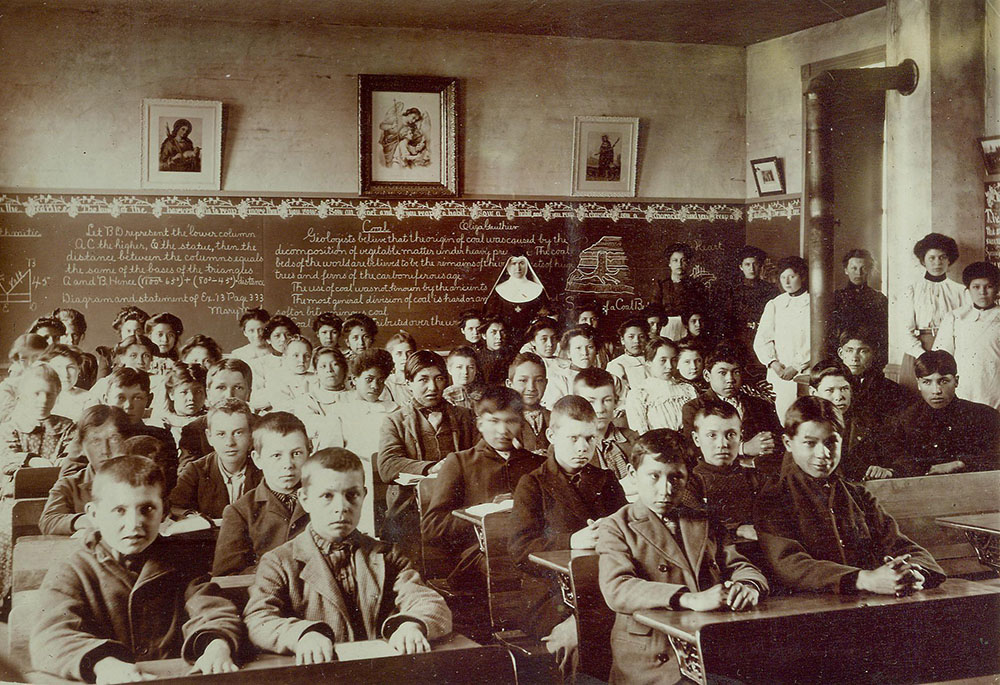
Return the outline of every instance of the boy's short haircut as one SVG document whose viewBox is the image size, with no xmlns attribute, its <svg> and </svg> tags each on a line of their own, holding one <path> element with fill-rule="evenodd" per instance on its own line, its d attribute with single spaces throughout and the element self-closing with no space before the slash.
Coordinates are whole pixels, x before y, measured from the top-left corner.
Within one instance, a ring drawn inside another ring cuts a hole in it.
<svg viewBox="0 0 1000 685">
<path fill-rule="evenodd" d="M 541 367 L 543 374 L 547 376 L 547 370 L 544 362 L 540 356 L 532 352 L 521 352 L 512 359 L 508 367 L 508 379 L 513 380 L 514 375 L 518 367 L 526 363 L 531 363 Z"/>
<path fill-rule="evenodd" d="M 349 314 L 343 325 L 342 334 L 347 335 L 352 328 L 361 327 L 364 331 L 373 341 L 376 337 L 378 332 L 378 326 L 372 318 L 365 314 L 360 312 Z"/>
<path fill-rule="evenodd" d="M 376 369 L 382 372 L 383 378 L 388 378 L 394 371 L 394 363 L 391 354 L 382 348 L 370 348 L 355 355 L 351 360 L 349 365 L 351 378 L 356 378 L 369 369 Z"/>
<path fill-rule="evenodd" d="M 526 340 L 533 341 L 539 332 L 543 330 L 553 330 L 557 336 L 560 331 L 560 327 L 558 323 L 555 319 L 548 317 L 541 317 L 533 322 L 528 328 L 525 335 Z"/>
<path fill-rule="evenodd" d="M 658 462 L 666 464 L 675 463 L 687 466 L 689 458 L 688 448 L 684 440 L 678 432 L 668 429 L 654 429 L 643 434 L 634 444 L 628 461 L 635 469 L 639 468 L 647 456 Z"/>
<path fill-rule="evenodd" d="M 396 333 L 387 340 L 384 346 L 384 349 L 388 350 L 397 343 L 407 343 L 410 345 L 411 349 L 415 351 L 418 347 L 416 342 L 413 336 L 407 332 L 401 330 Z"/>
<path fill-rule="evenodd" d="M 183 324 L 180 318 L 168 312 L 164 312 L 155 315 L 147 320 L 145 324 L 145 331 L 147 335 L 151 334 L 153 327 L 160 324 L 167 324 L 178 338 L 181 336 L 184 330 Z"/>
<path fill-rule="evenodd" d="M 294 343 L 301 343 L 306 345 L 309 351 L 310 359 L 313 352 L 313 343 L 309 339 L 305 337 L 300 334 L 294 334 L 287 339 L 286 344 L 286 349 Z"/>
<path fill-rule="evenodd" d="M 126 455 L 144 457 L 153 461 L 158 464 L 170 459 L 176 455 L 173 450 L 169 450 L 166 444 L 161 440 L 155 437 L 147 435 L 137 435 L 127 438 L 123 443 L 123 448 Z"/>
<path fill-rule="evenodd" d="M 493 386 L 486 389 L 480 399 L 475 402 L 475 413 L 478 418 L 486 414 L 493 414 L 508 410 L 523 415 L 523 401 L 519 393 L 510 388 L 499 386 Z"/>
<path fill-rule="evenodd" d="M 459 329 L 463 329 L 469 320 L 482 320 L 482 312 L 476 309 L 468 309 L 460 313 L 458 323 L 457 325 Z"/>
<path fill-rule="evenodd" d="M 944 350 L 931 350 L 923 353 L 915 360 L 914 369 L 916 378 L 923 378 L 936 373 L 943 375 L 957 375 L 958 371 L 957 364 L 953 356 L 948 352 Z"/>
<path fill-rule="evenodd" d="M 725 420 L 729 420 L 733 418 L 740 419 L 740 415 L 735 406 L 728 402 L 722 400 L 710 399 L 706 399 L 701 405 L 696 412 L 693 423 L 695 429 L 698 429 L 702 419 L 709 416 L 715 416 Z"/>
<path fill-rule="evenodd" d="M 854 339 L 861 342 L 876 351 L 880 347 L 875 332 L 870 328 L 863 326 L 858 326 L 842 331 L 838 337 L 838 348 L 844 346 Z"/>
<path fill-rule="evenodd" d="M 66 328 L 64 323 L 59 319 L 55 317 L 40 317 L 34 321 L 29 329 L 28 333 L 36 333 L 41 328 L 45 327 L 55 329 L 57 333 L 60 337 L 66 334 Z"/>
<path fill-rule="evenodd" d="M 995 288 L 1000 287 L 1000 269 L 990 262 L 984 261 L 978 261 L 970 264 L 963 269 L 962 278 L 964 285 L 968 288 L 973 280 L 980 279 L 987 279 Z"/>
<path fill-rule="evenodd" d="M 952 237 L 937 232 L 933 232 L 928 234 L 915 243 L 913 252 L 922 265 L 927 252 L 932 249 L 940 250 L 945 253 L 949 260 L 950 264 L 955 262 L 959 257 L 959 251 L 957 243 Z"/>
<path fill-rule="evenodd" d="M 807 422 L 828 423 L 840 436 L 844 434 L 845 426 L 843 417 L 839 409 L 830 401 L 824 398 L 816 396 L 803 396 L 797 398 L 785 413 L 784 434 L 793 439 L 797 433 L 799 426 Z"/>
<path fill-rule="evenodd" d="M 847 250 L 842 259 L 842 265 L 845 269 L 851 259 L 862 259 L 869 264 L 874 264 L 874 260 L 870 252 L 866 249 L 858 248 Z"/>
<path fill-rule="evenodd" d="M 8 354 L 8 359 L 13 362 L 27 358 L 35 357 L 46 350 L 48 346 L 48 341 L 44 338 L 34 333 L 29 333 L 18 336 L 13 342 Z"/>
<path fill-rule="evenodd" d="M 284 437 L 299 432 L 306 438 L 306 442 L 309 442 L 307 429 L 301 420 L 292 413 L 281 411 L 266 413 L 257 421 L 252 434 L 254 450 L 259 453 L 262 449 L 263 435 L 268 432 Z"/>
<path fill-rule="evenodd" d="M 120 331 L 123 325 L 129 321 L 138 321 L 145 331 L 145 325 L 151 316 L 143 310 L 134 306 L 126 306 L 119 311 L 112 325 L 116 331 Z"/>
<path fill-rule="evenodd" d="M 78 310 L 70 308 L 58 308 L 53 311 L 52 316 L 61 320 L 64 324 L 68 321 L 72 324 L 73 328 L 82 336 L 86 333 L 87 327 L 86 317 Z"/>
<path fill-rule="evenodd" d="M 830 377 L 841 377 L 848 381 L 853 380 L 853 375 L 842 361 L 835 358 L 826 358 L 816 363 L 810 371 L 810 378 L 809 385 L 814 389 L 818 388 L 823 379 Z"/>
<path fill-rule="evenodd" d="M 338 337 L 342 331 L 343 321 L 336 313 L 327 311 L 320 314 L 313 319 L 311 326 L 312 330 L 317 334 L 321 327 L 326 326 L 332 327 Z"/>
<path fill-rule="evenodd" d="M 82 367 L 83 361 L 83 356 L 79 348 L 62 343 L 53 343 L 39 356 L 38 361 L 47 362 L 59 357 L 69 358 L 78 369 Z"/>
<path fill-rule="evenodd" d="M 778 277 L 786 270 L 790 269 L 800 277 L 803 287 L 808 288 L 809 269 L 807 261 L 801 257 L 792 255 L 780 259 L 777 264 L 775 269 L 775 273 Z"/>
<path fill-rule="evenodd" d="M 49 365 L 42 363 L 40 364 L 36 363 L 26 368 L 17 379 L 18 394 L 20 393 L 20 389 L 25 382 L 29 380 L 40 379 L 44 380 L 50 387 L 55 388 L 56 392 L 61 392 L 62 388 L 62 384 L 57 373 Z"/>
<path fill-rule="evenodd" d="M 206 417 L 206 426 L 210 428 L 215 416 L 221 414 L 232 416 L 241 415 L 245 417 L 247 421 L 248 428 L 252 431 L 254 427 L 254 415 L 247 403 L 236 398 L 229 398 L 212 406 L 208 411 Z"/>
<path fill-rule="evenodd" d="M 270 338 L 275 329 L 282 327 L 286 328 L 291 336 L 298 336 L 301 332 L 299 326 L 288 316 L 281 314 L 276 314 L 269 318 L 263 329 L 263 336 L 265 340 Z"/>
<path fill-rule="evenodd" d="M 596 344 L 597 340 L 597 331 L 591 326 L 586 324 L 574 326 L 565 331 L 562 336 L 560 342 L 560 349 L 564 351 L 568 350 L 570 342 L 577 337 L 583 337 Z"/>
<path fill-rule="evenodd" d="M 232 372 L 237 372 L 243 375 L 249 389 L 252 385 L 253 375 L 251 367 L 245 361 L 235 358 L 227 358 L 220 361 L 213 363 L 208 369 L 206 376 L 206 388 L 211 382 L 215 375 L 223 371 Z"/>
<path fill-rule="evenodd" d="M 746 259 L 751 258 L 755 258 L 759 264 L 763 265 L 767 258 L 767 253 L 760 248 L 750 245 L 745 245 L 739 249 L 736 254 L 737 263 L 740 264 Z"/>
<path fill-rule="evenodd" d="M 139 345 L 145 348 L 151 355 L 155 355 L 159 353 L 159 349 L 146 335 L 136 335 L 127 337 L 119 342 L 114 349 L 114 356 L 116 359 L 124 354 L 132 346 Z"/>
<path fill-rule="evenodd" d="M 115 457 L 107 460 L 100 464 L 96 470 L 92 484 L 92 496 L 95 501 L 100 499 L 101 486 L 106 482 L 112 482 L 124 484 L 137 488 L 146 487 L 159 487 L 161 498 L 166 499 L 166 480 L 162 470 L 152 459 L 142 456 L 130 455 Z"/>
<path fill-rule="evenodd" d="M 447 356 L 446 361 L 450 363 L 453 358 L 465 358 L 477 361 L 478 359 L 475 349 L 467 345 L 463 345 L 452 350 Z"/>
<path fill-rule="evenodd" d="M 326 469 L 341 473 L 350 472 L 360 472 L 364 478 L 364 468 L 360 459 L 356 454 L 344 448 L 334 447 L 319 450 L 313 453 L 304 461 L 301 472 L 301 485 L 303 489 L 308 489 L 312 467 Z"/>
<path fill-rule="evenodd" d="M 676 357 L 679 351 L 678 345 L 673 340 L 659 336 L 653 336 L 647 344 L 644 350 L 644 357 L 645 361 L 650 362 L 654 359 L 659 349 L 663 347 L 670 348 Z"/>
<path fill-rule="evenodd" d="M 125 435 L 131 430 L 131 424 L 129 418 L 120 407 L 101 404 L 97 404 L 85 409 L 77 425 L 77 437 L 82 443 L 90 430 L 100 427 L 110 422 L 114 425 L 121 435 Z"/>
<path fill-rule="evenodd" d="M 115 386 L 123 388 L 138 386 L 147 394 L 150 392 L 150 379 L 149 375 L 146 371 L 127 367 L 119 367 L 112 372 L 108 377 L 109 381 L 107 387 L 109 389 Z"/>
<path fill-rule="evenodd" d="M 444 376 L 448 377 L 447 365 L 445 360 L 435 352 L 428 350 L 417 350 L 408 356 L 404 366 L 404 377 L 407 382 L 412 381 L 420 371 L 432 367 L 439 369 Z"/>
<path fill-rule="evenodd" d="M 686 243 L 680 242 L 676 242 L 669 245 L 663 252 L 664 257 L 669 261 L 673 254 L 679 252 L 685 256 L 689 260 L 693 260 L 695 253 L 692 247 Z"/>
<path fill-rule="evenodd" d="M 254 308 L 249 308 L 242 313 L 239 319 L 239 326 L 242 331 L 248 321 L 258 321 L 265 324 L 272 316 L 263 308 L 256 307 Z"/>
<path fill-rule="evenodd" d="M 346 358 L 340 350 L 333 347 L 326 346 L 322 346 L 315 349 L 312 355 L 311 364 L 312 368 L 315 369 L 320 358 L 324 356 L 332 356 L 335 364 L 342 372 L 346 374 L 348 370 L 348 363 Z"/>
<path fill-rule="evenodd" d="M 710 372 L 716 364 L 723 363 L 729 364 L 738 367 L 742 372 L 743 363 L 739 354 L 731 346 L 724 344 L 720 344 L 709 353 L 705 360 L 704 370 Z"/>
<path fill-rule="evenodd" d="M 568 395 L 559 399 L 552 407 L 549 424 L 554 431 L 564 419 L 592 423 L 597 421 L 596 413 L 591 404 L 581 396 L 575 395 Z"/>
<path fill-rule="evenodd" d="M 222 359 L 222 350 L 219 344 L 212 338 L 203 334 L 196 334 L 184 342 L 178 351 L 181 360 L 192 350 L 198 347 L 203 347 L 208 351 L 211 362 L 216 362 Z"/>
<path fill-rule="evenodd" d="M 578 372 L 573 380 L 573 388 L 579 383 L 590 389 L 598 389 L 604 387 L 610 387 L 615 388 L 615 377 L 609 372 L 598 367 L 589 367 Z"/>
<path fill-rule="evenodd" d="M 617 329 L 617 334 L 619 339 L 623 338 L 627 330 L 634 327 L 639 328 L 645 333 L 648 327 L 648 325 L 646 321 L 637 317 L 632 317 L 625 320 Z"/>
</svg>

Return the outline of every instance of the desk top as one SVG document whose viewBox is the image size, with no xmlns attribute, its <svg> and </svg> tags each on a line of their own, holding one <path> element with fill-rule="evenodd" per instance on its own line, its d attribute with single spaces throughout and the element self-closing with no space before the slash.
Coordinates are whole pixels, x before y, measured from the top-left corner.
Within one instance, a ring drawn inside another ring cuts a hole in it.
<svg viewBox="0 0 1000 685">
<path fill-rule="evenodd" d="M 815 613 L 822 613 L 870 607 L 894 606 L 994 594 L 1000 594 L 1000 588 L 962 579 L 953 578 L 947 580 L 938 588 L 927 590 L 902 598 L 891 596 L 870 594 L 846 595 L 806 593 L 768 598 L 755 609 L 745 612 L 717 611 L 713 612 L 675 611 L 664 609 L 638 611 L 634 615 L 636 621 L 661 632 L 691 641 L 695 640 L 699 631 L 709 625 L 724 623 L 734 623 Z"/>
<path fill-rule="evenodd" d="M 941 525 L 971 531 L 996 535 L 1000 535 L 1000 512 L 986 512 L 988 513 L 969 514 L 941 517 L 935 520 Z"/>
<path fill-rule="evenodd" d="M 572 559 L 585 556 L 592 556 L 598 553 L 594 550 L 555 550 L 553 551 L 541 552 L 529 554 L 529 560 L 542 567 L 559 573 L 570 574 L 570 563 Z"/>
<path fill-rule="evenodd" d="M 453 516 L 479 527 L 483 526 L 484 519 L 491 514 L 510 514 L 512 507 L 512 502 L 509 500 L 503 503 L 487 503 L 471 506 L 464 509 L 456 509 L 451 512 Z"/>
<path fill-rule="evenodd" d="M 357 642 L 337 643 L 335 649 L 339 661 L 344 662 L 400 656 L 384 639 Z M 139 662 L 138 666 L 143 673 L 148 673 L 159 678 L 169 678 L 189 675 L 191 665 L 180 658 L 163 660 Z M 291 655 L 261 654 L 252 661 L 242 666 L 239 672 L 283 668 L 295 665 L 295 657 Z M 432 644 L 432 652 L 474 648 L 481 645 L 458 633 L 453 633 L 447 637 Z M 28 682 L 52 684 L 69 682 L 49 674 L 36 672 L 28 674 Z"/>
</svg>

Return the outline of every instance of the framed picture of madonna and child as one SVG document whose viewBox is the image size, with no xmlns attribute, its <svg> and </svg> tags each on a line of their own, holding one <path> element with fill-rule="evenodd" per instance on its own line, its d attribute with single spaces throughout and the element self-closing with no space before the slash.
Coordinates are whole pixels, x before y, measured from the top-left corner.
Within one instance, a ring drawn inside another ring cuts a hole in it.
<svg viewBox="0 0 1000 685">
<path fill-rule="evenodd" d="M 222 102 L 217 101 L 160 99 L 143 99 L 142 104 L 142 157 L 141 188 L 187 190 L 220 190 L 221 181 Z"/>
<path fill-rule="evenodd" d="M 359 128 L 360 194 L 370 196 L 434 196 L 453 197 L 459 195 L 460 171 L 458 104 L 458 79 L 443 77 L 375 75 L 361 74 L 359 78 Z"/>
</svg>

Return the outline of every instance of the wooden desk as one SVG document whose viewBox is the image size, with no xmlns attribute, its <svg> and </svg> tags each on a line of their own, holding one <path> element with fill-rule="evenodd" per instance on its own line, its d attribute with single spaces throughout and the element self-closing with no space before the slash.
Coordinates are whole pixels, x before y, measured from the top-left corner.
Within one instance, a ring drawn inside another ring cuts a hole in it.
<svg viewBox="0 0 1000 685">
<path fill-rule="evenodd" d="M 189 675 L 190 665 L 181 659 L 139 662 L 139 670 L 156 676 L 157 680 L 169 683 L 195 683 L 205 685 L 210 682 L 222 685 L 249 683 L 270 683 L 314 685 L 318 682 L 388 682 L 461 684 L 467 683 L 470 673 L 490 673 L 490 682 L 516 683 L 513 661 L 506 649 L 498 646 L 482 647 L 460 634 L 454 634 L 432 645 L 431 653 L 401 656 L 383 640 L 335 644 L 339 662 L 295 667 L 293 656 L 265 654 L 246 664 L 236 673 L 217 675 Z M 27 681 L 33 683 L 64 683 L 69 682 L 48 674 L 37 672 L 28 674 Z"/>
<path fill-rule="evenodd" d="M 961 530 L 967 537 L 974 548 L 980 562 L 1000 574 L 1000 512 L 979 513 L 942 517 L 936 520 L 940 525 Z"/>
<path fill-rule="evenodd" d="M 848 596 L 809 594 L 768 598 L 760 607 L 746 613 L 655 610 L 636 612 L 635 620 L 667 635 L 677 657 L 682 674 L 700 683 L 726 682 L 726 678 L 746 683 L 803 682 L 927 682 L 974 677 L 1000 672 L 1000 588 L 961 579 L 949 579 L 940 587 L 903 598 L 865 594 Z"/>
<path fill-rule="evenodd" d="M 598 577 L 598 566 L 600 555 L 593 550 L 561 550 L 528 555 L 530 561 L 556 574 L 565 603 L 573 609 L 576 621 L 579 644 L 580 671 L 603 681 L 608 681 L 611 666 L 610 635 L 614 620 L 614 614 L 607 605 L 600 591 Z"/>
</svg>

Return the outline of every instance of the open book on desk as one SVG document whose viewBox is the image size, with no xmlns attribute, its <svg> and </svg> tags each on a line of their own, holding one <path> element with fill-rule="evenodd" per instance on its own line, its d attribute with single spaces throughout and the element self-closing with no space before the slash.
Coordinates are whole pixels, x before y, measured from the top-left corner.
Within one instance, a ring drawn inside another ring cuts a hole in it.
<svg viewBox="0 0 1000 685">
<path fill-rule="evenodd" d="M 433 479 L 437 477 L 437 472 L 427 474 L 401 473 L 397 476 L 394 482 L 402 486 L 410 486 L 415 485 L 424 480 L 429 479 Z"/>
<path fill-rule="evenodd" d="M 500 502 L 488 502 L 468 507 L 465 510 L 469 515 L 483 517 L 489 514 L 507 511 L 511 511 L 513 506 L 513 499 L 507 499 Z"/>
<path fill-rule="evenodd" d="M 160 528 L 160 534 L 167 537 L 197 531 L 207 530 L 221 526 L 222 519 L 210 519 L 201 515 L 193 514 L 177 520 L 168 520 L 163 523 Z"/>
</svg>

